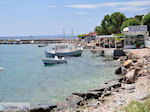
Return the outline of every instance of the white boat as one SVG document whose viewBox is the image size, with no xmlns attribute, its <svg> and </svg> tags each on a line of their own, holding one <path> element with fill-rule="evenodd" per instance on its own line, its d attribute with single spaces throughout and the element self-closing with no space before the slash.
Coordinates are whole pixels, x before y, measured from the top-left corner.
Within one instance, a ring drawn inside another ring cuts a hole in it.
<svg viewBox="0 0 150 112">
<path fill-rule="evenodd" d="M 52 57 L 56 56 L 60 57 L 73 56 L 81 56 L 81 55 L 83 52 L 83 48 L 82 47 L 80 48 L 69 49 L 55 50 L 49 51 L 45 51 L 46 57 Z"/>
<path fill-rule="evenodd" d="M 3 67 L 0 67 L 0 71 L 3 71 Z"/>
<path fill-rule="evenodd" d="M 58 58 L 58 56 L 53 57 L 55 58 L 43 58 L 43 62 L 45 65 L 49 65 L 58 64 L 67 63 L 67 62 L 64 57 L 60 58 Z"/>
<path fill-rule="evenodd" d="M 48 44 L 39 44 L 38 47 L 44 47 L 48 46 Z"/>
</svg>

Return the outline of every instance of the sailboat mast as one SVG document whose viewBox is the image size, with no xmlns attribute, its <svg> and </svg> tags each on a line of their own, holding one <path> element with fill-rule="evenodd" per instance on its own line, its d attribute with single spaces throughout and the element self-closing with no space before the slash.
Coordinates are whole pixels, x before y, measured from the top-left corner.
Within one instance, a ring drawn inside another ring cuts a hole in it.
<svg viewBox="0 0 150 112">
<path fill-rule="evenodd" d="M 71 36 L 73 39 L 73 35 L 74 31 L 73 33 L 73 27 L 71 30 Z"/>
<path fill-rule="evenodd" d="M 65 38 L 65 29 L 63 27 L 63 38 Z"/>
</svg>

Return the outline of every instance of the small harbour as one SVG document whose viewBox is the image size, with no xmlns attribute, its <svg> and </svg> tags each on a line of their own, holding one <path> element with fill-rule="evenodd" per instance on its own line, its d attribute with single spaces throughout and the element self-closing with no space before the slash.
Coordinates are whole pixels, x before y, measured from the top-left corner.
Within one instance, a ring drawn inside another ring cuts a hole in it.
<svg viewBox="0 0 150 112">
<path fill-rule="evenodd" d="M 48 46 L 39 48 L 36 44 L 29 44 L 21 45 L 0 45 L 0 64 L 3 68 L 3 71 L 0 72 L 0 102 L 26 102 L 42 104 L 43 103 L 54 103 L 64 101 L 67 96 L 71 95 L 72 92 L 83 92 L 88 90 L 92 88 L 95 88 L 102 84 L 106 81 L 118 77 L 113 74 L 115 69 L 117 65 L 115 61 L 107 61 L 102 57 L 97 57 L 93 56 L 89 50 L 84 50 L 82 56 L 78 57 L 67 57 L 68 64 L 55 65 L 51 66 L 44 66 L 42 59 L 45 55 L 44 50 L 50 50 L 55 44 L 49 44 Z"/>
</svg>

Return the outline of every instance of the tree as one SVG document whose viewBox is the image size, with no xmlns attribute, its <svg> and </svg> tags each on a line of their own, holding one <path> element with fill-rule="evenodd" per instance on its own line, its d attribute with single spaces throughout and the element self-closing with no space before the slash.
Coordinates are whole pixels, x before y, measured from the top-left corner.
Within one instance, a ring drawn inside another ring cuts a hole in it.
<svg viewBox="0 0 150 112">
<path fill-rule="evenodd" d="M 97 35 L 101 35 L 102 33 L 102 27 L 100 26 L 96 26 L 95 29 L 95 33 L 96 31 Z"/>
<path fill-rule="evenodd" d="M 140 21 L 134 18 L 130 18 L 132 19 L 126 19 L 128 20 L 124 21 L 121 27 L 121 29 L 122 29 L 126 27 L 136 25 L 140 25 Z"/>
<path fill-rule="evenodd" d="M 112 31 L 112 33 L 120 33 L 121 32 L 121 28 L 122 24 L 126 19 L 125 15 L 119 12 L 116 12 L 112 14 L 111 17 Z"/>
<path fill-rule="evenodd" d="M 137 15 L 133 17 L 139 21 L 141 21 L 144 15 Z"/>
<path fill-rule="evenodd" d="M 145 15 L 143 19 L 142 18 L 142 22 L 143 24 L 148 26 L 149 36 L 150 34 L 150 13 L 146 15 Z"/>
<path fill-rule="evenodd" d="M 96 27 L 95 30 L 97 33 L 97 34 L 104 35 L 115 33 L 120 33 L 121 31 L 121 27 L 122 23 L 126 20 L 126 17 L 124 16 L 125 15 L 119 12 L 116 12 L 110 15 L 106 15 L 103 19 L 101 23 L 101 25 Z"/>
</svg>

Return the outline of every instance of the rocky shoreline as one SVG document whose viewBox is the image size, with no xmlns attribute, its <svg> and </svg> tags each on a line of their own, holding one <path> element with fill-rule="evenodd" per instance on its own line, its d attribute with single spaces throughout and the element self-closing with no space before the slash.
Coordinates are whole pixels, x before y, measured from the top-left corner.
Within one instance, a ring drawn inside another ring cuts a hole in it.
<svg viewBox="0 0 150 112">
<path fill-rule="evenodd" d="M 119 78 L 108 81 L 102 86 L 98 88 L 92 89 L 85 93 L 72 93 L 72 95 L 68 97 L 67 97 L 65 102 L 54 105 L 48 106 L 44 106 L 34 107 L 28 111 L 32 112 L 112 112 L 117 109 L 127 104 L 132 100 L 136 100 L 140 101 L 145 99 L 150 96 L 150 49 L 135 49 L 137 50 L 126 51 L 126 56 L 120 57 L 119 60 L 121 62 L 121 66 L 114 72 L 119 75 L 121 76 Z"/>
</svg>

